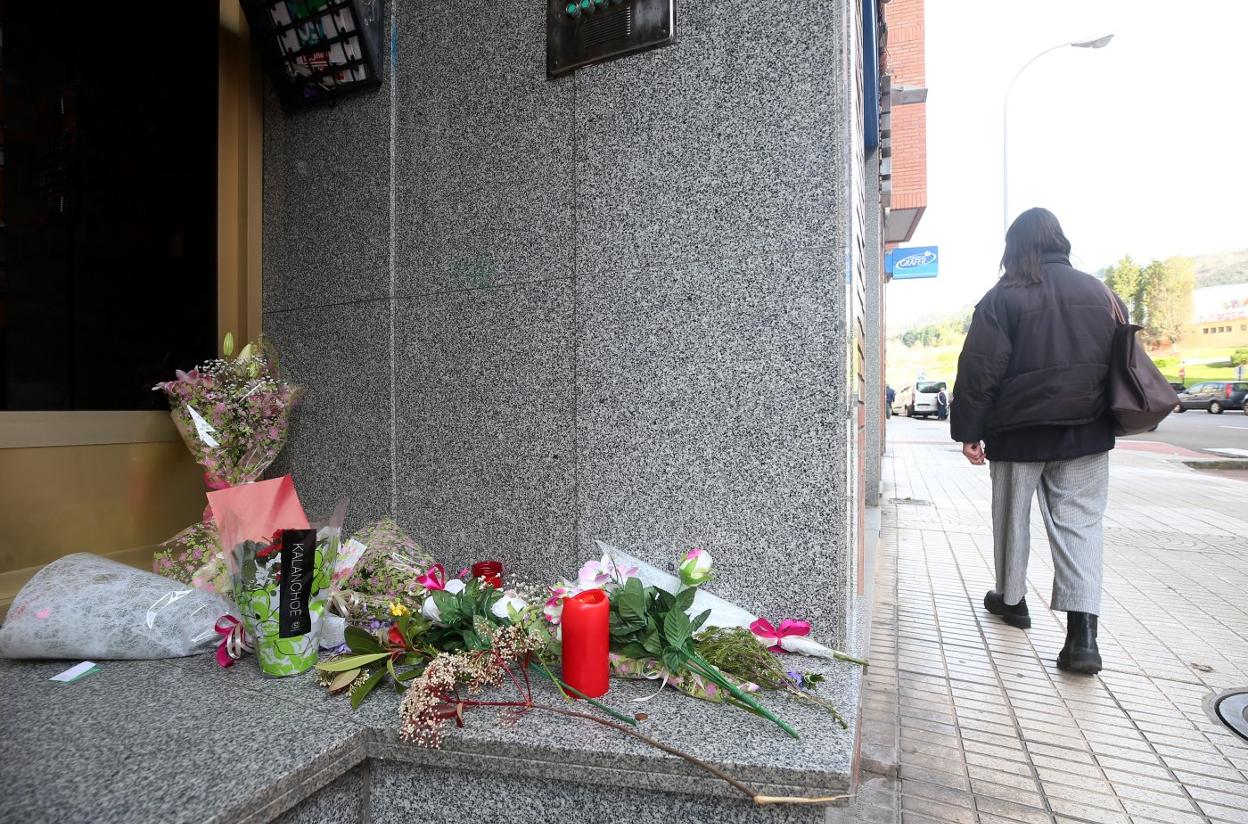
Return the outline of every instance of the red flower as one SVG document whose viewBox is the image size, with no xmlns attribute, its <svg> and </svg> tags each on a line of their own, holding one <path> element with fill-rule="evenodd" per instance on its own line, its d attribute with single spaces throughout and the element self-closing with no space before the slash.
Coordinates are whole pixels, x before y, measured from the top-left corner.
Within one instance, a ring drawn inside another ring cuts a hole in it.
<svg viewBox="0 0 1248 824">
<path fill-rule="evenodd" d="M 279 529 L 273 535 L 268 545 L 257 551 L 256 557 L 260 560 L 267 560 L 280 551 L 284 529 Z"/>
<path fill-rule="evenodd" d="M 389 630 L 388 635 L 388 639 L 390 643 L 399 646 L 405 646 L 405 640 L 397 625 L 392 625 Z"/>
</svg>

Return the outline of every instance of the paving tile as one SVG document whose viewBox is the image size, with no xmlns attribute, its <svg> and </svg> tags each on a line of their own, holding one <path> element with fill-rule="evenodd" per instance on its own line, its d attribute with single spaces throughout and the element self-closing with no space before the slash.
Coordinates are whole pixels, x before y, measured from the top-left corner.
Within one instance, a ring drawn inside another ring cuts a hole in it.
<svg viewBox="0 0 1248 824">
<path fill-rule="evenodd" d="M 994 798 L 976 796 L 976 808 L 983 814 L 994 815 L 1020 822 L 1027 824 L 1050 824 L 1051 820 L 1045 809 Z"/>
<path fill-rule="evenodd" d="M 1202 811 L 1212 820 L 1219 822 L 1226 822 L 1230 824 L 1248 824 L 1248 807 L 1229 807 L 1201 802 L 1199 805 Z"/>
<path fill-rule="evenodd" d="M 1131 824 L 1131 820 L 1124 813 L 1116 813 L 1089 807 L 1064 802 L 1060 805 L 1054 806 L 1055 820 L 1059 824 L 1110 824 Z"/>
<path fill-rule="evenodd" d="M 903 822 L 907 820 L 904 816 L 908 813 L 915 813 L 927 816 L 933 820 L 955 824 L 975 824 L 975 815 L 971 808 L 936 802 L 926 798 L 905 794 L 905 782 L 903 782 L 903 794 L 901 800 L 901 808 L 903 812 Z"/>
<path fill-rule="evenodd" d="M 971 796 L 969 792 L 954 789 L 938 784 L 904 777 L 902 787 L 903 794 L 927 799 L 933 801 L 969 809 L 972 805 Z"/>
<path fill-rule="evenodd" d="M 975 765 L 968 765 L 968 770 L 972 783 L 979 782 L 997 785 L 1009 786 L 1018 789 L 1035 791 L 1036 787 L 1036 781 L 1030 771 L 991 769 Z"/>
<path fill-rule="evenodd" d="M 904 782 L 913 779 L 943 786 L 954 790 L 969 791 L 970 787 L 970 782 L 964 774 L 907 763 L 900 766 L 900 777 Z"/>
<path fill-rule="evenodd" d="M 1187 810 L 1182 810 L 1150 804 L 1130 799 L 1122 799 L 1121 803 L 1128 814 L 1136 821 L 1162 822 L 1166 824 L 1203 824 L 1204 819 L 1190 804 Z"/>
<path fill-rule="evenodd" d="M 984 781 L 972 780 L 972 789 L 977 796 L 983 796 L 1038 808 L 1044 807 L 1041 793 L 1036 789 L 1033 781 L 1030 789 L 1025 789 L 1014 786 Z"/>
</svg>

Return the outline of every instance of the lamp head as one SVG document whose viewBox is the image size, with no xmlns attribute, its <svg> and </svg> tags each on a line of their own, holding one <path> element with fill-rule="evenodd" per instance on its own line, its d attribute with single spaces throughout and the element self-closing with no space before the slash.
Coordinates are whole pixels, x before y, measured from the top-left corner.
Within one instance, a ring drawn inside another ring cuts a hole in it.
<svg viewBox="0 0 1248 824">
<path fill-rule="evenodd" d="M 1075 42 L 1071 44 L 1073 47 L 1099 49 L 1104 47 L 1110 43 L 1114 36 L 1112 33 L 1099 38 L 1091 40 Z"/>
</svg>

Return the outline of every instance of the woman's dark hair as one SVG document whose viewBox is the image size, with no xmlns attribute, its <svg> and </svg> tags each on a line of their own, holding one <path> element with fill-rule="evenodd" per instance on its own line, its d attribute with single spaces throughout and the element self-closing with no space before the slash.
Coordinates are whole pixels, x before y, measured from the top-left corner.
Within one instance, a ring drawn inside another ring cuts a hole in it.
<svg viewBox="0 0 1248 824">
<path fill-rule="evenodd" d="M 1070 255 L 1071 244 L 1064 234 L 1056 216 L 1046 209 L 1037 207 L 1026 210 L 1016 218 L 1006 233 L 1006 247 L 1001 261 L 1002 283 L 1006 286 L 1029 286 L 1041 283 L 1041 261 L 1044 254 L 1055 254 Z"/>
</svg>

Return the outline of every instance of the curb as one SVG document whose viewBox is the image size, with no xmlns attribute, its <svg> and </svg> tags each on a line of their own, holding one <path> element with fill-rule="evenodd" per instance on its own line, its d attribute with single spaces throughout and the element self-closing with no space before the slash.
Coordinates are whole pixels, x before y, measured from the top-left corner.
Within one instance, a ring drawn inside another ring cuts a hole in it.
<svg viewBox="0 0 1248 824">
<path fill-rule="evenodd" d="M 1180 462 L 1187 466 L 1199 470 L 1225 470 L 1248 469 L 1248 459 L 1212 459 L 1208 460 L 1185 460 Z"/>
</svg>

